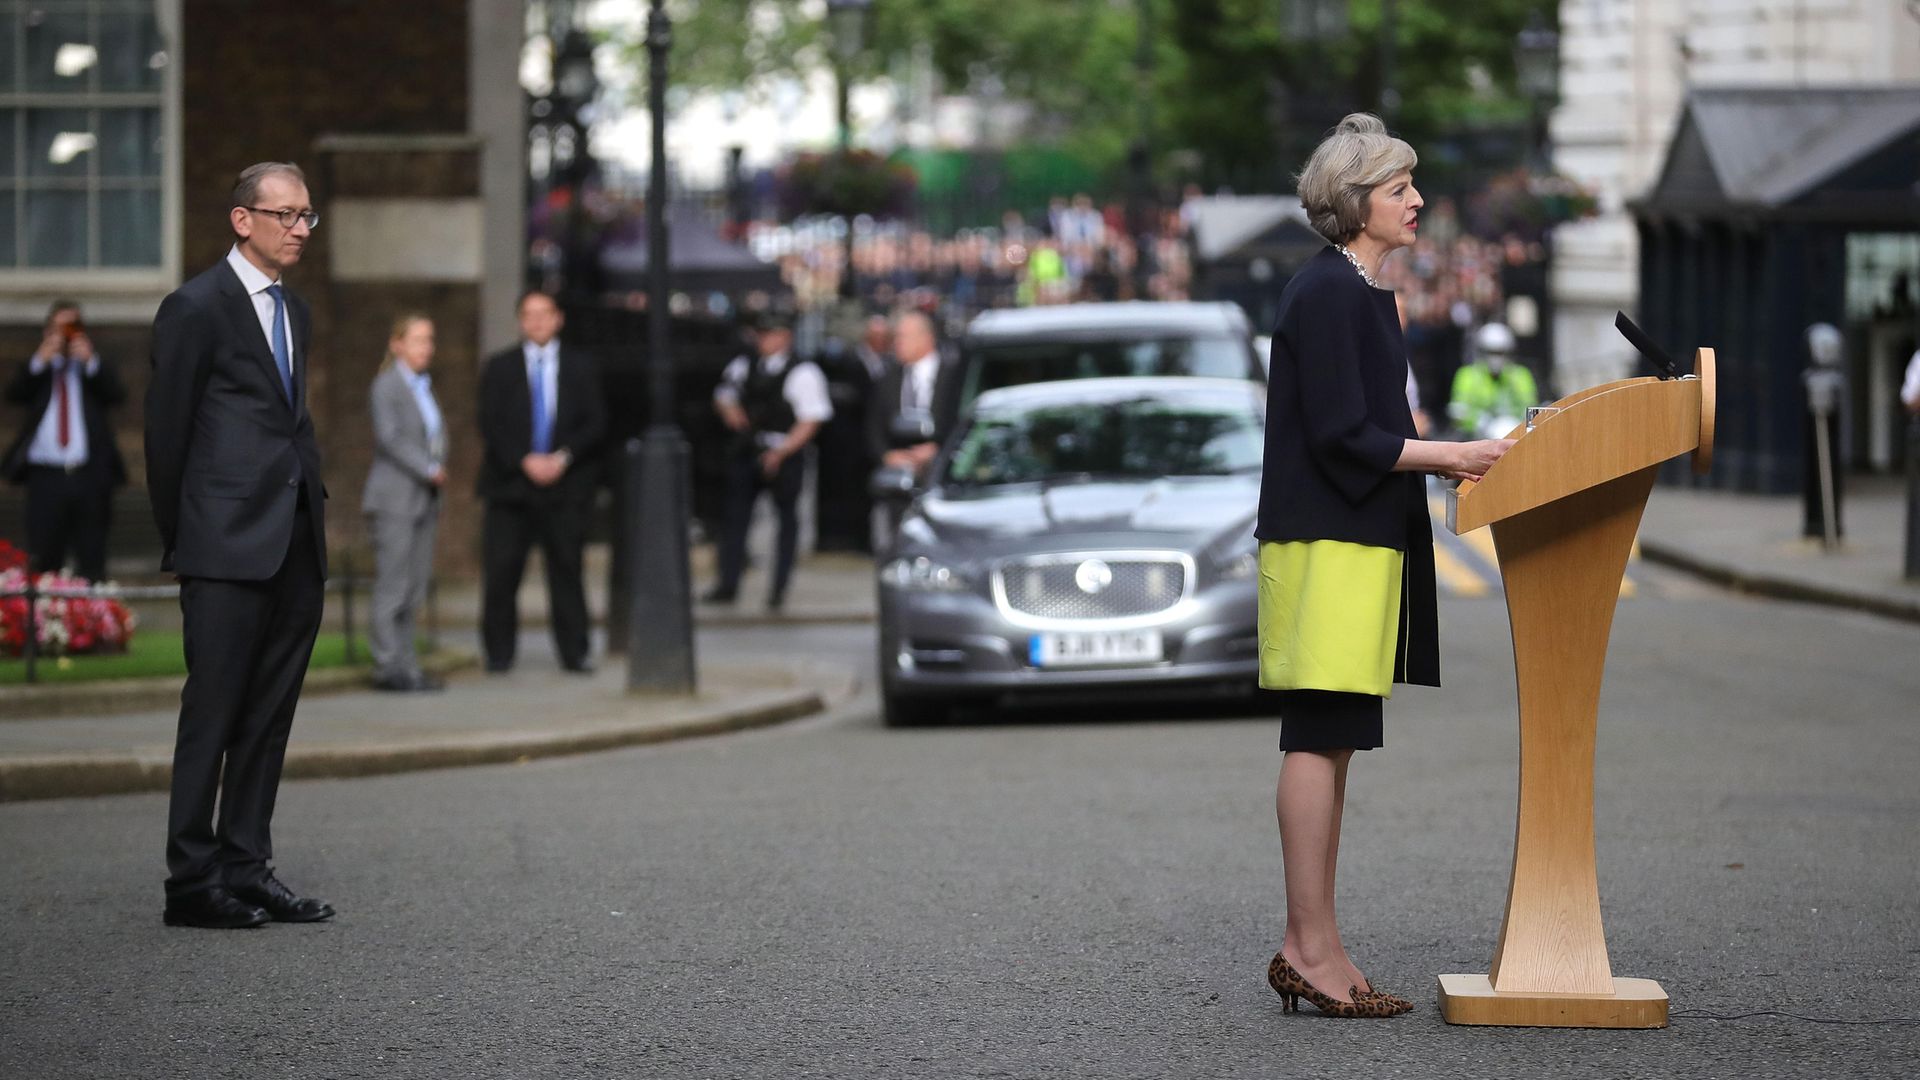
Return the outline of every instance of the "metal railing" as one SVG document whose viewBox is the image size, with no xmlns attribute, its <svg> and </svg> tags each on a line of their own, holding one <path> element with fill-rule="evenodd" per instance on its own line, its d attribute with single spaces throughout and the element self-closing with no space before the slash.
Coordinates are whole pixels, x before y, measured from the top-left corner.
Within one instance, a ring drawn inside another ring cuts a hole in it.
<svg viewBox="0 0 1920 1080">
<path fill-rule="evenodd" d="M 124 586 L 112 583 L 75 587 L 39 588 L 33 574 L 28 574 L 25 587 L 0 589 L 0 598 L 26 597 L 25 632 L 22 655 L 25 666 L 25 682 L 30 685 L 38 683 L 39 641 L 39 616 L 37 602 L 41 599 L 108 599 L 126 601 L 155 600 L 178 600 L 179 585 Z M 356 659 L 355 594 L 370 589 L 374 578 L 355 575 L 351 554 L 343 552 L 339 559 L 342 572 L 329 576 L 325 592 L 340 596 L 345 659 L 350 666 Z M 437 578 L 429 578 L 424 606 L 425 635 L 430 649 L 439 649 L 440 631 L 437 604 Z"/>
</svg>

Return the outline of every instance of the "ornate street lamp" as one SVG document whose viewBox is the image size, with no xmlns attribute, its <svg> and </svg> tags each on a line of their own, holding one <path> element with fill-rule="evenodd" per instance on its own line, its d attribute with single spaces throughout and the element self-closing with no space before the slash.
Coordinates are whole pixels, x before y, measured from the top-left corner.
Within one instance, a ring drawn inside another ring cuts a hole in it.
<svg viewBox="0 0 1920 1080">
<path fill-rule="evenodd" d="M 828 0 L 827 15 L 835 62 L 838 128 L 837 141 L 842 177 L 847 169 L 851 143 L 849 68 L 864 48 L 872 0 Z M 843 260 L 840 296 L 851 300 L 856 294 L 854 267 L 854 213 L 846 214 Z"/>
<path fill-rule="evenodd" d="M 665 148 L 667 56 L 671 43 L 671 23 L 661 0 L 651 0 L 646 39 L 649 62 L 649 107 L 651 115 L 651 157 L 647 203 L 650 422 L 642 438 L 629 441 L 626 450 L 626 525 L 623 538 L 630 567 L 627 646 L 627 690 L 686 694 L 695 691 L 696 679 L 687 537 L 689 449 L 674 420 L 673 375 L 668 349 L 669 329 L 668 273 L 670 264 L 666 211 L 668 165 Z"/>
</svg>

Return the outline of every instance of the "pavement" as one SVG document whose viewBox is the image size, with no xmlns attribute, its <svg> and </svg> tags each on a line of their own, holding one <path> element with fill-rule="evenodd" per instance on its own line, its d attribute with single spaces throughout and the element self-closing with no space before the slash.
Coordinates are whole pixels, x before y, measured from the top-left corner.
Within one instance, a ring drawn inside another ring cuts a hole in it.
<svg viewBox="0 0 1920 1080">
<path fill-rule="evenodd" d="M 397 696 L 370 691 L 354 673 L 317 673 L 299 716 L 288 762 L 289 777 L 346 776 L 522 760 L 751 727 L 813 713 L 850 694 L 867 660 L 864 650 L 825 667 L 775 655 L 737 661 L 721 646 L 701 655 L 702 693 L 689 697 L 628 697 L 618 656 L 588 679 L 529 666 L 505 679 L 459 673 L 445 694 Z M 1832 552 L 1799 537 L 1799 500 L 1666 486 L 1655 489 L 1643 522 L 1640 547 L 1646 558 L 1741 591 L 1920 622 L 1920 582 L 1900 578 L 1905 486 L 1890 477 L 1853 483 L 1843 510 L 1848 538 Z M 141 686 L 116 689 L 12 688 L 0 690 L 0 801 L 164 789 L 167 782 L 178 681 L 144 679 Z M 695 605 L 703 633 L 870 622 L 876 605 L 870 560 L 861 555 L 810 555 L 797 571 L 783 612 L 767 612 L 759 569 L 750 570 L 735 606 Z M 1436 535 L 1443 593 L 1455 598 L 1498 598 L 1498 565 L 1486 530 L 1458 538 L 1448 532 L 1436 497 Z M 477 649 L 471 629 L 478 617 L 478 589 L 468 585 L 441 591 L 438 617 L 449 641 L 444 669 L 459 671 Z M 549 652 L 539 632 L 545 609 L 538 568 L 530 567 L 522 602 L 529 658 Z M 589 606 L 599 621 L 607 608 L 605 550 L 589 552 Z M 711 549 L 694 550 L 696 590 L 710 577 Z M 1622 598 L 1631 598 L 1650 575 L 1631 564 Z"/>
</svg>

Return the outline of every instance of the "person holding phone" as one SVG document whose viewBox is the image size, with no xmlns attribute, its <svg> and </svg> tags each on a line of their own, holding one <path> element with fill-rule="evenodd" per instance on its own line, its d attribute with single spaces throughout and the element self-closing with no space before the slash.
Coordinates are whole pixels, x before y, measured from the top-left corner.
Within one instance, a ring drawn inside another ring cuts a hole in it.
<svg viewBox="0 0 1920 1080">
<path fill-rule="evenodd" d="M 6 453 L 2 470 L 9 481 L 27 487 L 27 541 L 30 570 L 35 573 L 64 569 L 71 555 L 77 574 L 90 581 L 105 580 L 112 491 L 128 479 L 108 412 L 125 399 L 125 389 L 114 369 L 96 351 L 75 301 L 57 299 L 49 309 L 40 346 L 19 368 L 5 390 L 6 401 L 26 406 L 28 420 Z"/>
</svg>

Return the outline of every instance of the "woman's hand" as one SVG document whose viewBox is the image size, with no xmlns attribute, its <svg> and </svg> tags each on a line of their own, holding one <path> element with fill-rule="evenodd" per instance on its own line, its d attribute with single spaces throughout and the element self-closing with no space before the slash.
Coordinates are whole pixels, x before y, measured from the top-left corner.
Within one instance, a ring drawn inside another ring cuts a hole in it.
<svg viewBox="0 0 1920 1080">
<path fill-rule="evenodd" d="M 1452 444 L 1454 448 L 1451 461 L 1440 471 L 1447 479 L 1480 481 L 1484 475 L 1514 444 L 1515 439 L 1488 439 Z"/>
</svg>

